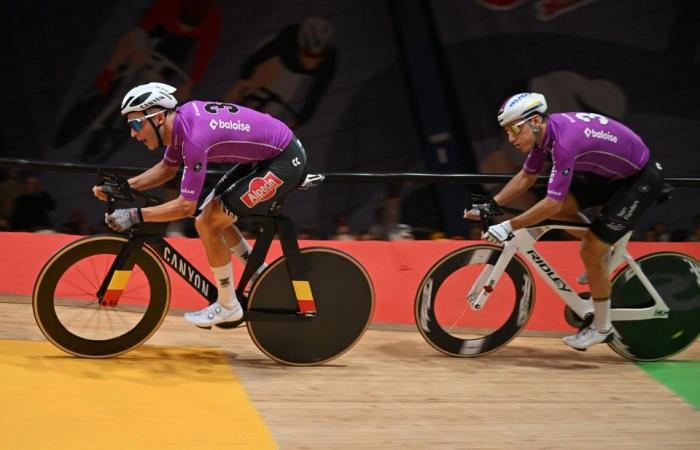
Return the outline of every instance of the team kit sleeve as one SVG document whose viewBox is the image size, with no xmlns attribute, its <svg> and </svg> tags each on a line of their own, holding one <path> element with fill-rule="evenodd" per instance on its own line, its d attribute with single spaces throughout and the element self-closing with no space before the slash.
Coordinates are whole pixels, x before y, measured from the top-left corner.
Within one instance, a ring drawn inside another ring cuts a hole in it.
<svg viewBox="0 0 700 450">
<path fill-rule="evenodd" d="M 552 167 L 547 188 L 547 197 L 560 201 L 563 201 L 570 188 L 573 176 L 574 157 L 567 152 L 562 148 L 555 145 L 552 149 Z"/>
<path fill-rule="evenodd" d="M 182 152 L 181 147 L 178 147 L 170 145 L 166 149 L 163 156 L 163 160 L 162 160 L 164 164 L 172 167 L 179 166 L 182 161 Z"/>
<path fill-rule="evenodd" d="M 527 173 L 532 175 L 539 174 L 542 170 L 544 163 L 546 155 L 544 150 L 537 148 L 533 148 L 528 155 L 523 165 L 523 170 Z"/>
<path fill-rule="evenodd" d="M 203 188 L 206 176 L 207 166 L 207 160 L 205 150 L 187 140 L 182 145 L 183 151 L 184 169 L 180 189 L 180 195 L 187 200 L 196 201 L 198 200 Z"/>
</svg>

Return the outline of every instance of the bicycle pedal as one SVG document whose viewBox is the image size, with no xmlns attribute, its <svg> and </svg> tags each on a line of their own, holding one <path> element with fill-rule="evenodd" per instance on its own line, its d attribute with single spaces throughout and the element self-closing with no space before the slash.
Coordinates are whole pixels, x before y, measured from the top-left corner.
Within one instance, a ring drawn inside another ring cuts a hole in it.
<svg viewBox="0 0 700 450">
<path fill-rule="evenodd" d="M 244 324 L 245 320 L 244 318 L 240 318 L 242 319 L 236 321 L 230 322 L 226 322 L 215 324 L 216 327 L 223 329 L 232 329 Z"/>
</svg>

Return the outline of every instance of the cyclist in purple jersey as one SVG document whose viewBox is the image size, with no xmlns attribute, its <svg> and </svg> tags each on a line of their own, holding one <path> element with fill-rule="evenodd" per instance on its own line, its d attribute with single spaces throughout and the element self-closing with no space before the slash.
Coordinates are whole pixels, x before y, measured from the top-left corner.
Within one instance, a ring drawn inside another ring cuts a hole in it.
<svg viewBox="0 0 700 450">
<path fill-rule="evenodd" d="M 594 318 L 592 324 L 573 335 L 562 338 L 566 344 L 578 350 L 584 350 L 595 344 L 610 341 L 613 331 L 610 316 L 610 296 L 611 286 L 604 259 L 613 244 L 633 228 L 643 214 L 659 197 L 663 184 L 661 165 L 650 158 L 649 150 L 639 136 L 622 124 L 607 117 L 595 113 L 575 112 L 546 115 L 547 104 L 543 95 L 535 93 L 521 93 L 506 99 L 498 114 L 499 124 L 507 134 L 511 144 L 528 156 L 521 171 L 513 177 L 493 199 L 498 204 L 505 204 L 526 192 L 536 181 L 546 159 L 550 158 L 552 162 L 546 197 L 526 211 L 512 219 L 492 226 L 484 234 L 484 238 L 495 243 L 502 243 L 508 239 L 512 231 L 533 225 L 546 219 L 554 217 L 576 221 L 579 210 L 594 206 L 602 206 L 588 231 L 577 234 L 582 239 L 580 254 L 587 272 L 591 296 L 594 302 Z M 478 220 L 478 211 L 467 210 L 464 218 Z"/>
<path fill-rule="evenodd" d="M 242 317 L 243 310 L 235 295 L 230 254 L 234 254 L 245 263 L 252 249 L 234 224 L 238 218 L 253 214 L 263 214 L 276 207 L 279 201 L 303 181 L 306 171 L 306 154 L 300 142 L 286 125 L 269 115 L 229 103 L 198 101 L 187 102 L 176 109 L 175 88 L 162 83 L 149 83 L 132 88 L 122 101 L 121 114 L 126 115 L 132 136 L 151 150 L 167 145 L 163 160 L 143 173 L 128 180 L 130 186 L 140 191 L 162 185 L 176 176 L 179 166 L 184 165 L 179 197 L 163 204 L 144 208 L 118 209 L 106 217 L 106 223 L 116 231 L 124 231 L 141 222 L 168 222 L 195 215 L 204 184 L 208 162 L 239 163 L 222 178 L 200 207 L 195 220 L 195 226 L 202 241 L 218 287 L 218 300 L 202 310 L 185 314 L 185 320 L 205 329 L 219 323 L 239 321 Z M 106 196 L 99 185 L 92 190 L 99 199 L 106 200 Z"/>
</svg>

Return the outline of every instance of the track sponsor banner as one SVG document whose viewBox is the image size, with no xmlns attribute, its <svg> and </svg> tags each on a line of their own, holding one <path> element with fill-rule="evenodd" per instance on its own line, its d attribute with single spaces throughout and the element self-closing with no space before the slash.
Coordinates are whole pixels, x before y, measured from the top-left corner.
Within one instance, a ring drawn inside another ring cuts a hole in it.
<svg viewBox="0 0 700 450">
<path fill-rule="evenodd" d="M 450 252 L 477 241 L 466 241 L 440 240 L 436 241 L 300 241 L 300 247 L 322 246 L 334 248 L 348 253 L 357 259 L 369 273 L 375 289 L 376 301 L 373 324 L 414 325 L 413 308 L 415 294 L 421 280 L 433 264 Z M 0 295 L 12 295 L 31 296 L 35 279 L 41 268 L 51 255 L 64 245 L 75 240 L 79 236 L 57 234 L 51 235 L 24 233 L 0 233 L 0 243 L 5 252 L 0 260 Z M 563 317 L 564 305 L 547 285 L 536 275 L 536 295 L 534 312 L 526 329 L 541 331 L 571 331 Z M 566 281 L 569 286 L 578 291 L 585 291 L 587 287 L 576 285 L 575 278 L 584 270 L 578 254 L 579 243 L 571 242 L 541 242 L 537 247 L 538 252 Z M 168 264 L 172 289 L 171 308 L 193 311 L 204 306 L 204 299 L 178 276 Z M 687 253 L 700 260 L 700 243 L 660 243 L 632 242 L 628 249 L 635 258 L 650 253 L 660 251 L 675 251 Z M 198 239 L 168 238 L 169 242 L 187 259 L 204 274 L 211 277 L 203 247 Z M 272 246 L 267 259 L 268 264 L 282 254 L 277 240 Z M 244 267 L 233 257 L 235 280 L 239 277 Z"/>
</svg>

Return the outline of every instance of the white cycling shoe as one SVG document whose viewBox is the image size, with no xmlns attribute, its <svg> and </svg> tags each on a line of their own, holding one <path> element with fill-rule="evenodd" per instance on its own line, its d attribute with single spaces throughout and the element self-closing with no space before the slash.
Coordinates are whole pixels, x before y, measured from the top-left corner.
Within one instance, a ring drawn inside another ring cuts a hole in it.
<svg viewBox="0 0 700 450">
<path fill-rule="evenodd" d="M 602 332 L 591 326 L 589 326 L 572 335 L 566 336 L 562 338 L 563 342 L 576 350 L 583 351 L 595 344 L 610 342 L 613 338 L 613 330 L 611 327 L 609 330 Z"/>
<path fill-rule="evenodd" d="M 210 327 L 221 323 L 234 322 L 241 320 L 243 316 L 243 310 L 239 302 L 236 300 L 232 310 L 221 305 L 216 301 L 200 311 L 189 312 L 184 314 L 184 320 L 201 328 L 210 328 Z"/>
</svg>

